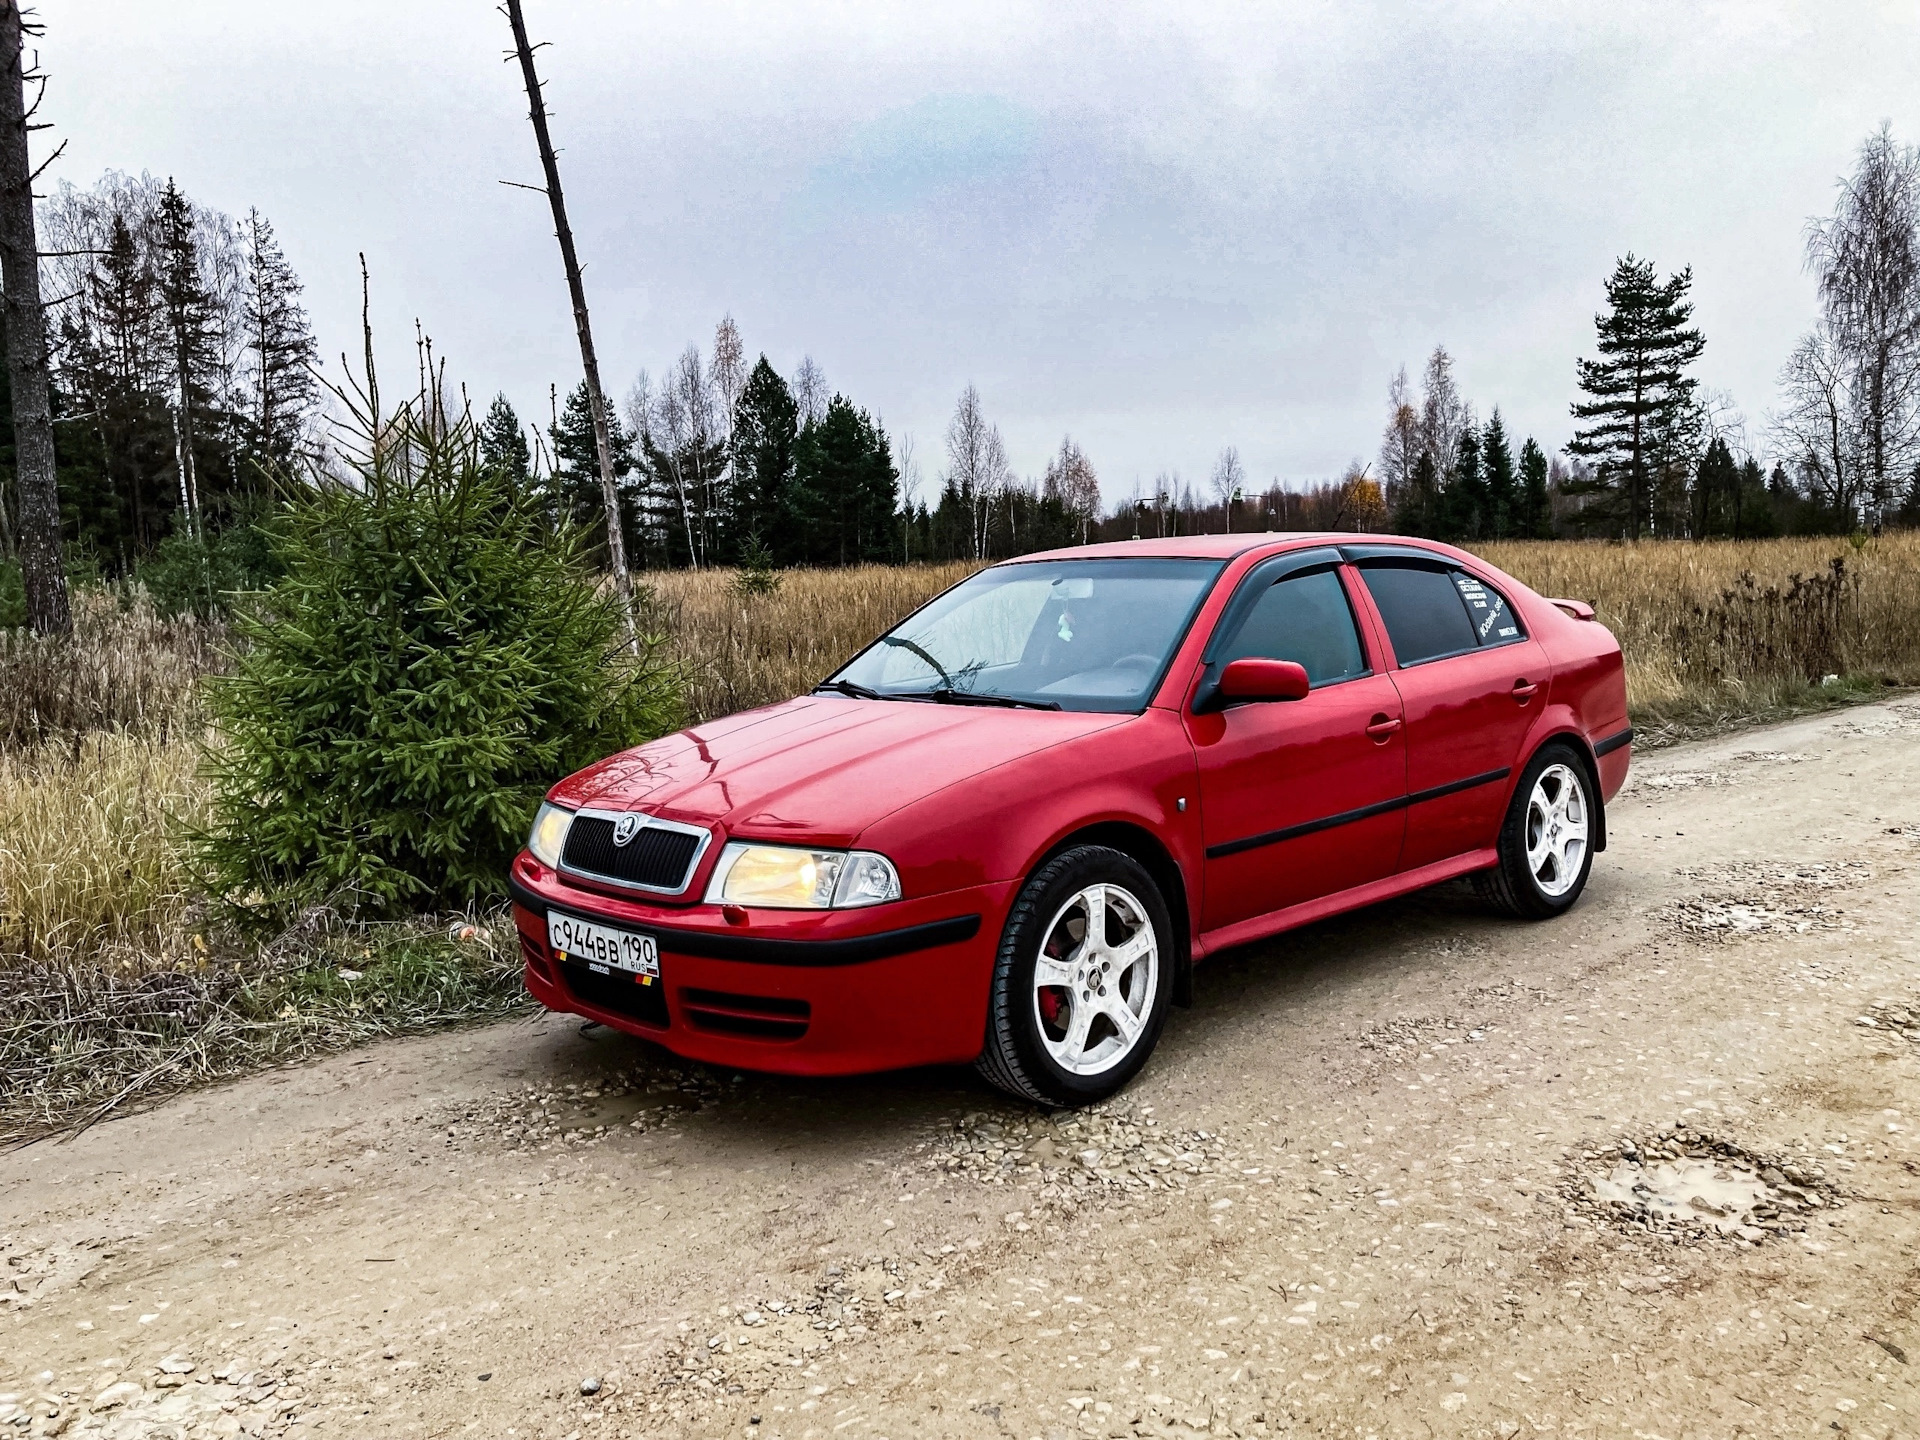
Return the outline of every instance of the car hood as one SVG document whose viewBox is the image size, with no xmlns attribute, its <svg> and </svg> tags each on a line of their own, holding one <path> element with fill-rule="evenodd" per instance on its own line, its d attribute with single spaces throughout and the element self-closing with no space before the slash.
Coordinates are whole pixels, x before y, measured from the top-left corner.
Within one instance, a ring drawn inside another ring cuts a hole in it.
<svg viewBox="0 0 1920 1440">
<path fill-rule="evenodd" d="M 556 786 L 550 797 L 563 806 L 631 809 L 756 837 L 831 845 L 849 845 L 866 827 L 900 807 L 1015 759 L 1134 719 L 1126 714 L 1065 712 L 824 697 L 806 697 L 687 729 L 600 762 Z"/>
</svg>

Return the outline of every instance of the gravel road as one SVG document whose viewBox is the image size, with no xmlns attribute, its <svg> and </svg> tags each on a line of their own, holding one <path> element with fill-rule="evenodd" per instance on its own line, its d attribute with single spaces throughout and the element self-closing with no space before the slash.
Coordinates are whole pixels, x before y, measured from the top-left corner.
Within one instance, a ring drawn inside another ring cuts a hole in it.
<svg viewBox="0 0 1920 1440">
<path fill-rule="evenodd" d="M 1920 1147 L 1920 706 L 1909 699 L 1662 752 L 1639 762 L 1584 900 L 1568 918 L 1540 926 L 1491 919 L 1457 886 L 1325 924 L 1206 965 L 1142 1080 L 1097 1113 L 1047 1116 L 1007 1105 L 962 1071 L 805 1083 L 682 1067 L 622 1036 L 546 1017 L 374 1048 L 206 1091 L 0 1160 L 0 1436 L 463 1436 L 1005 1437 L 1304 1434 L 1350 1436 L 1911 1434 L 1920 1429 Z"/>
</svg>

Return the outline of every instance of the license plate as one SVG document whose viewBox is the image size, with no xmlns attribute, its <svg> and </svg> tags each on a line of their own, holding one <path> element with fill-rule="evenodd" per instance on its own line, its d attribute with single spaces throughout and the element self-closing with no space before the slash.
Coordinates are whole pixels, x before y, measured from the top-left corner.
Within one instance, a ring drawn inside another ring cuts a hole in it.
<svg viewBox="0 0 1920 1440">
<path fill-rule="evenodd" d="M 607 974 L 615 970 L 634 975 L 640 984 L 649 985 L 659 980 L 658 945 L 653 936 L 609 927 L 556 911 L 549 911 L 547 919 L 550 947 L 559 960 L 583 963 L 596 973 Z"/>
</svg>

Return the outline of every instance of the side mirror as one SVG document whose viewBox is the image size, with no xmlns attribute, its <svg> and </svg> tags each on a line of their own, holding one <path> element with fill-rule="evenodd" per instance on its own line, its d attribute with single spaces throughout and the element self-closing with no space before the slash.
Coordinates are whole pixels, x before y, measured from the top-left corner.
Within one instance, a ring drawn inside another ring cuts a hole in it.
<svg viewBox="0 0 1920 1440">
<path fill-rule="evenodd" d="M 1230 662 L 1221 673 L 1217 694 L 1226 702 L 1294 701 L 1306 698 L 1310 688 L 1309 676 L 1303 666 L 1291 661 L 1249 657 Z"/>
</svg>

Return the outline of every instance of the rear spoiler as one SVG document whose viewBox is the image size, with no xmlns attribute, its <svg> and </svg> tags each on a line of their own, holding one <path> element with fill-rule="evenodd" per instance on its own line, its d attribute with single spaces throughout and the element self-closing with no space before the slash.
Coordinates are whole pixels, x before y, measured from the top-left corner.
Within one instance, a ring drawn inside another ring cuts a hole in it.
<svg viewBox="0 0 1920 1440">
<path fill-rule="evenodd" d="M 1562 598 L 1551 598 L 1546 601 L 1576 620 L 1590 621 L 1595 618 L 1595 610 L 1590 604 L 1578 600 Z"/>
</svg>

